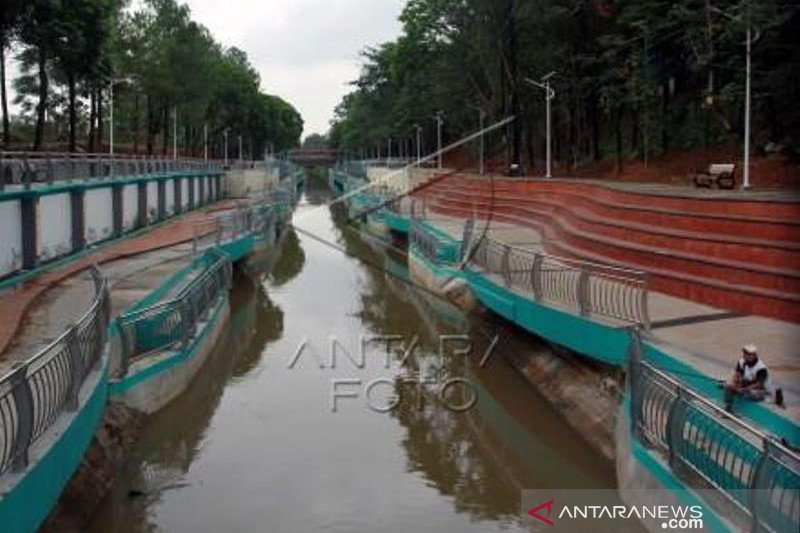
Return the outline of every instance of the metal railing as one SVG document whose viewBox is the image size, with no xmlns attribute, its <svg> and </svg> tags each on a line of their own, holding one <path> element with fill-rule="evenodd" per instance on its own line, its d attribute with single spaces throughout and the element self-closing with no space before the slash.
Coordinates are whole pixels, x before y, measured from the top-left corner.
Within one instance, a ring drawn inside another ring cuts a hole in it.
<svg viewBox="0 0 800 533">
<path fill-rule="evenodd" d="M 530 294 L 534 300 L 559 305 L 587 317 L 602 317 L 640 325 L 645 329 L 649 329 L 647 273 L 557 257 L 507 244 L 483 236 L 475 243 L 469 244 L 465 253 L 469 254 L 471 263 L 480 267 L 485 273 L 498 275 L 506 286 Z"/>
<path fill-rule="evenodd" d="M 230 211 L 212 218 L 196 222 L 193 227 L 193 242 L 192 251 L 195 256 L 202 250 L 209 247 L 216 246 L 238 239 L 248 234 L 260 234 L 265 232 L 277 222 L 280 214 L 290 210 L 284 207 L 281 201 L 265 203 L 253 206 L 242 206 Z"/>
<path fill-rule="evenodd" d="M 121 345 L 121 359 L 119 367 L 119 376 L 124 376 L 128 371 L 131 362 L 144 358 L 152 354 L 186 347 L 196 334 L 199 323 L 207 319 L 209 313 L 220 296 L 227 293 L 231 283 L 232 265 L 227 255 L 216 249 L 211 249 L 204 254 L 195 267 L 202 272 L 193 279 L 171 299 L 160 302 L 150 307 L 123 314 L 116 321 L 120 333 Z"/>
<path fill-rule="evenodd" d="M 10 469 L 16 472 L 23 470 L 28 464 L 29 449 L 56 421 L 63 412 L 75 412 L 79 407 L 79 394 L 84 381 L 99 362 L 107 340 L 107 331 L 111 312 L 107 281 L 96 267 L 92 267 L 91 272 L 95 289 L 95 296 L 89 308 L 77 322 L 41 351 L 0 379 L 0 475 Z"/>
<path fill-rule="evenodd" d="M 680 474 L 687 472 L 699 477 L 708 485 L 720 491 L 721 495 L 752 520 L 751 531 L 800 531 L 800 456 L 745 422 L 682 385 L 678 381 L 642 359 L 640 342 L 636 334 L 632 341 L 629 365 L 633 434 L 641 441 L 665 455 L 673 469 Z"/>
<path fill-rule="evenodd" d="M 26 189 L 35 183 L 52 183 L 58 181 L 81 179 L 110 178 L 121 176 L 130 177 L 185 172 L 203 172 L 222 171 L 222 166 L 219 162 L 184 159 L 175 160 L 156 156 L 111 156 L 107 154 L 90 154 L 31 152 L 0 152 L 0 190 L 7 185 L 23 185 Z"/>
<path fill-rule="evenodd" d="M 461 248 L 460 243 L 454 240 L 450 241 L 441 238 L 432 231 L 428 229 L 417 219 L 413 219 L 409 234 L 409 244 L 414 247 L 426 258 L 437 263 L 452 264 L 459 262 L 461 259 Z"/>
</svg>

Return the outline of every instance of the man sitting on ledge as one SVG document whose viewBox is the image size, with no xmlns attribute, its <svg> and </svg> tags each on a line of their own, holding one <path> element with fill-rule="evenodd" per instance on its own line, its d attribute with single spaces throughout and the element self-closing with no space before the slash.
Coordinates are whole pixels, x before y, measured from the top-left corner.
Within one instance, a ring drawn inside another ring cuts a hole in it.
<svg viewBox="0 0 800 533">
<path fill-rule="evenodd" d="M 743 357 L 737 362 L 731 382 L 725 385 L 725 410 L 731 412 L 734 399 L 738 394 L 746 399 L 754 401 L 763 401 L 767 394 L 768 371 L 766 366 L 758 357 L 756 345 L 750 344 L 743 348 Z"/>
</svg>

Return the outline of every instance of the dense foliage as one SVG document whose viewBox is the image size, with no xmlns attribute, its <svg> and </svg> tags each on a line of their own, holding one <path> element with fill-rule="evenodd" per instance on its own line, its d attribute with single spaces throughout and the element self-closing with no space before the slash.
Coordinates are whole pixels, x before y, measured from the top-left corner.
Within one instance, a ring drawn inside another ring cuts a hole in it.
<svg viewBox="0 0 800 533">
<path fill-rule="evenodd" d="M 800 147 L 800 110 L 792 104 L 800 99 L 800 50 L 796 40 L 800 30 L 798 4 L 779 0 L 410 0 L 402 13 L 403 34 L 396 40 L 366 51 L 363 69 L 354 89 L 338 106 L 330 134 L 332 146 L 367 153 L 388 138 L 414 138 L 416 124 L 425 128 L 424 140 L 429 151 L 435 139 L 435 113 L 444 112 L 446 138 L 453 139 L 478 128 L 478 106 L 487 112 L 490 121 L 513 115 L 520 118 L 495 142 L 495 148 L 506 148 L 512 161 L 539 162 L 544 158 L 544 91 L 524 81 L 554 71 L 554 148 L 557 158 L 568 167 L 613 156 L 620 165 L 625 158 L 646 158 L 677 148 L 689 148 L 741 141 L 744 121 L 745 37 L 749 21 L 753 30 L 752 60 L 753 150 L 785 148 L 796 153 Z"/>
<path fill-rule="evenodd" d="M 13 81 L 23 118 L 13 133 L 18 138 L 31 137 L 34 150 L 42 147 L 45 141 L 56 143 L 66 141 L 71 152 L 81 143 L 86 151 L 98 151 L 106 141 L 112 84 L 116 148 L 147 154 L 171 152 L 174 128 L 179 149 L 183 155 L 203 156 L 204 134 L 207 130 L 210 156 L 221 157 L 227 131 L 230 157 L 237 157 L 240 138 L 244 157 L 258 157 L 265 149 L 278 151 L 298 145 L 303 126 L 301 116 L 287 101 L 260 92 L 260 77 L 242 50 L 220 46 L 206 28 L 191 19 L 189 8 L 172 0 L 146 0 L 134 11 L 122 0 L 5 0 L 0 23 L 0 52 L 6 53 L 11 42 L 18 42 L 21 75 Z M 11 137 L 7 108 L 5 72 L 0 72 L 3 90 L 3 136 L 7 144 Z"/>
</svg>

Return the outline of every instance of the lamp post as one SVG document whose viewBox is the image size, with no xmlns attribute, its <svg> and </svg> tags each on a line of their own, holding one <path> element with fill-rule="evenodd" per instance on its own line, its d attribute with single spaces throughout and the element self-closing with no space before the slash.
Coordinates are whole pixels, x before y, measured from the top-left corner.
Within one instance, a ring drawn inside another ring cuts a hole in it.
<svg viewBox="0 0 800 533">
<path fill-rule="evenodd" d="M 553 71 L 543 76 L 539 82 L 525 77 L 525 82 L 545 90 L 546 112 L 546 178 L 552 178 L 551 130 L 551 101 L 555 96 L 555 92 L 550 86 L 550 80 L 557 72 Z"/>
<path fill-rule="evenodd" d="M 751 126 L 751 84 L 752 70 L 751 66 L 752 44 L 761 36 L 757 34 L 755 38 L 753 36 L 750 6 L 750 1 L 746 0 L 746 7 L 745 19 L 746 29 L 746 37 L 745 44 L 746 52 L 745 67 L 746 71 L 745 88 L 744 134 L 743 159 L 743 178 L 742 189 L 746 190 L 750 188 L 750 148 Z M 741 22 L 742 15 L 735 16 L 712 5 L 711 10 L 737 22 Z"/>
<path fill-rule="evenodd" d="M 238 160 L 240 164 L 242 161 L 242 137 L 240 134 L 238 137 Z"/>
<path fill-rule="evenodd" d="M 473 105 L 472 104 L 472 108 L 478 111 L 479 115 L 480 148 L 479 171 L 480 175 L 485 175 L 485 152 L 484 125 L 484 121 L 486 113 L 482 107 Z"/>
</svg>

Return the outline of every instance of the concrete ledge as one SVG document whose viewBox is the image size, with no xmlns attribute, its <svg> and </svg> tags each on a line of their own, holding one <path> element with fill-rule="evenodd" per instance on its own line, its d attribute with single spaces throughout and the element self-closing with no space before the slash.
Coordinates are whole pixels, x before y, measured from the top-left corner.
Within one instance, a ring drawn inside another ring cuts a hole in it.
<svg viewBox="0 0 800 533">
<path fill-rule="evenodd" d="M 106 385 L 108 354 L 101 357 L 101 364 L 84 383 L 79 396 L 80 409 L 74 413 L 63 413 L 43 436 L 31 446 L 29 466 L 21 473 L 5 473 L 0 481 L 0 529 L 5 533 L 30 533 L 38 530 L 57 502 L 61 492 L 79 466 L 103 415 L 108 391 Z"/>
<path fill-rule="evenodd" d="M 228 323 L 230 310 L 228 296 L 224 295 L 210 311 L 208 320 L 198 325 L 198 333 L 188 347 L 181 350 L 150 356 L 132 365 L 127 375 L 121 379 L 109 382 L 110 394 L 128 406 L 147 414 L 154 414 L 183 392 L 203 365 Z"/>
</svg>

